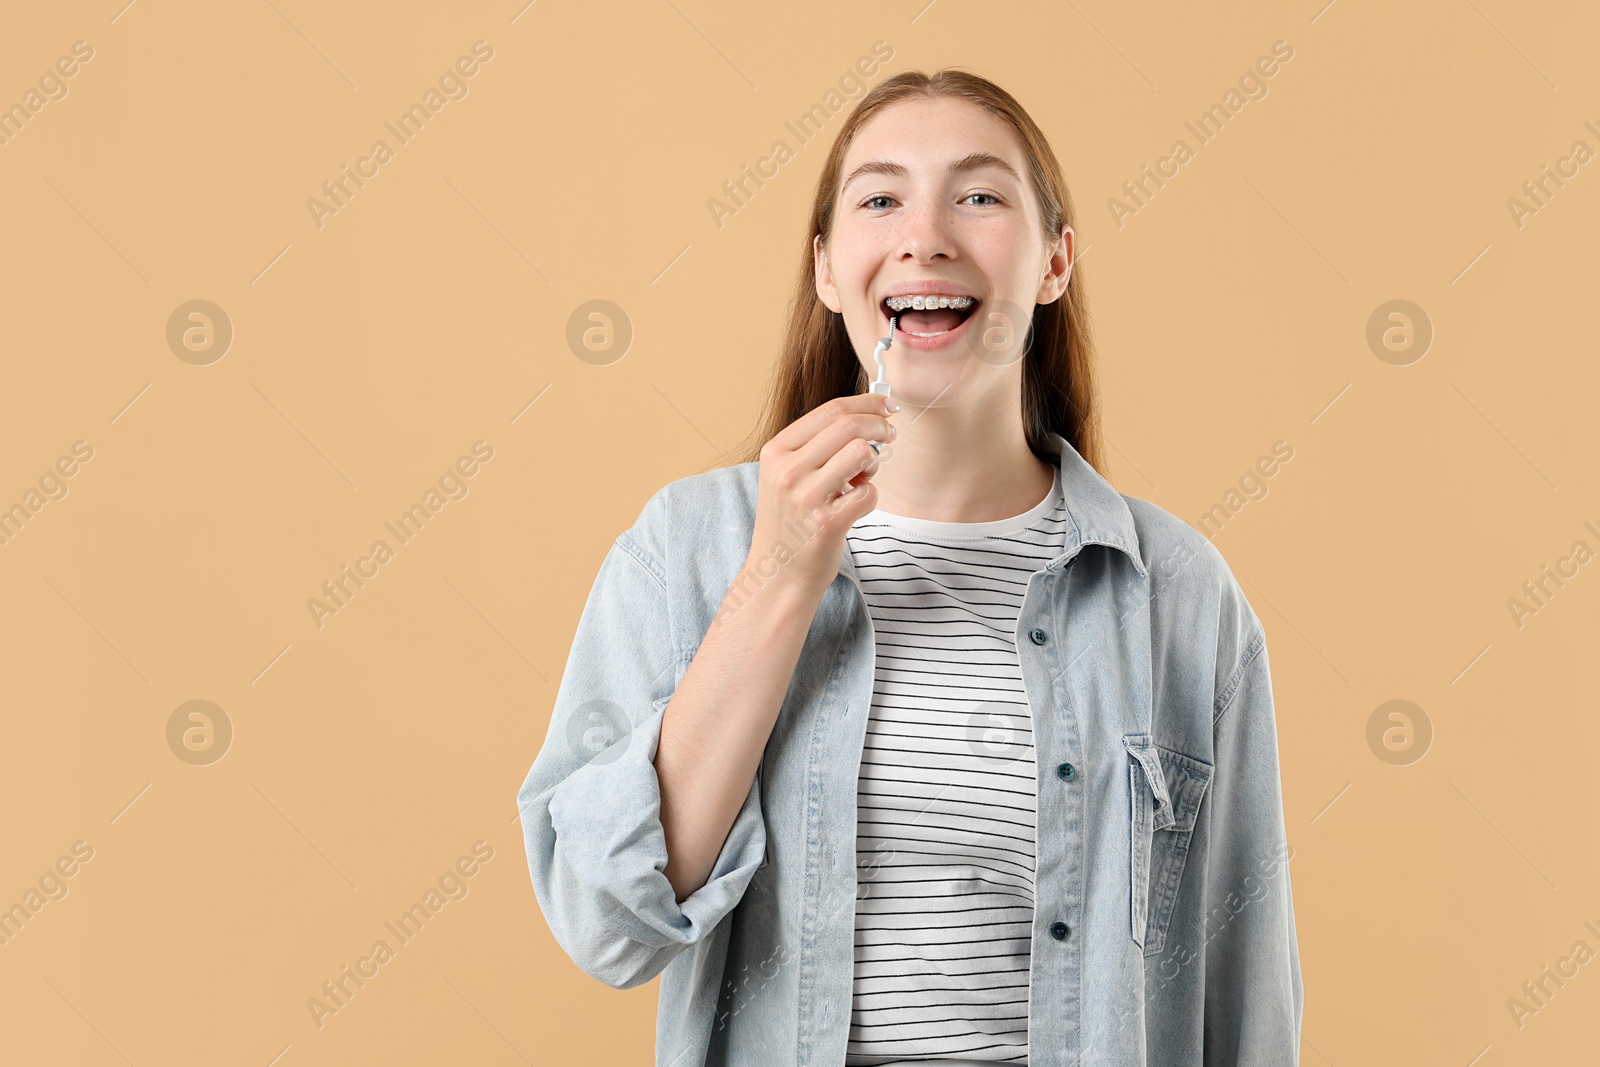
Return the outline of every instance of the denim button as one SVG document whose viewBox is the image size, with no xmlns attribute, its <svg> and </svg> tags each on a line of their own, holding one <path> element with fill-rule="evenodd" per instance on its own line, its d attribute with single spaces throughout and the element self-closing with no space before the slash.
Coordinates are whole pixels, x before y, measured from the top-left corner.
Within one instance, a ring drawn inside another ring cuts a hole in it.
<svg viewBox="0 0 1600 1067">
<path fill-rule="evenodd" d="M 1069 928 L 1064 922 L 1056 921 L 1050 928 L 1050 932 L 1053 937 L 1058 940 L 1063 940 L 1068 936 Z"/>
<path fill-rule="evenodd" d="M 1065 781 L 1073 780 L 1075 776 L 1075 769 L 1072 764 L 1068 762 L 1063 762 L 1057 768 L 1058 777 Z"/>
<path fill-rule="evenodd" d="M 1046 631 L 1041 628 L 1035 628 L 1030 631 L 1030 639 L 1037 645 L 1041 645 L 1045 644 L 1048 638 Z"/>
</svg>

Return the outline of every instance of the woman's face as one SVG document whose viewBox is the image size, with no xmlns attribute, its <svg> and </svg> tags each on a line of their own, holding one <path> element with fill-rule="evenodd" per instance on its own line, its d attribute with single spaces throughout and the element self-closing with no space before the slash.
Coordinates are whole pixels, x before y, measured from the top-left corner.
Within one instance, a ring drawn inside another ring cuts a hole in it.
<svg viewBox="0 0 1600 1067">
<path fill-rule="evenodd" d="M 1027 330 L 1035 305 L 1056 300 L 1066 288 L 1074 250 L 1070 226 L 1054 242 L 1046 238 L 1021 143 L 1002 120 L 964 99 L 941 98 L 901 101 L 882 110 L 861 129 L 845 155 L 831 233 L 815 242 L 816 290 L 824 305 L 843 316 L 848 335 L 871 380 L 878 378 L 873 352 L 879 339 L 889 334 L 888 297 L 934 294 L 975 298 L 973 310 L 911 311 L 901 315 L 886 360 L 893 396 L 923 408 L 1016 397 Z"/>
</svg>

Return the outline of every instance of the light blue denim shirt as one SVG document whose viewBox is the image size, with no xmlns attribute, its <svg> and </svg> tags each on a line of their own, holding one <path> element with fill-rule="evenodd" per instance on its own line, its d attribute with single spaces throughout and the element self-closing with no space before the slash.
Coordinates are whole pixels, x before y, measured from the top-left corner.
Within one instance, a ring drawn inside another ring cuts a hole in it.
<svg viewBox="0 0 1600 1067">
<path fill-rule="evenodd" d="M 1262 627 L 1220 554 L 1203 535 L 1155 505 L 1119 493 L 1056 434 L 1068 519 L 1064 552 L 1030 576 L 1015 633 L 1037 757 L 1035 899 L 1029 980 L 1029 1061 L 1032 1065 L 1296 1066 L 1303 1005 L 1268 658 Z M 584 972 L 615 988 L 632 988 L 660 975 L 656 1049 L 657 1067 L 843 1067 L 850 1019 L 857 870 L 856 784 L 874 677 L 874 632 L 848 553 L 821 600 L 756 776 L 706 884 L 679 904 L 664 872 L 667 856 L 654 761 L 664 711 L 752 548 L 759 464 L 752 462 L 682 478 L 658 491 L 607 552 L 579 620 L 546 737 L 518 794 L 533 889 L 557 943 Z"/>
</svg>

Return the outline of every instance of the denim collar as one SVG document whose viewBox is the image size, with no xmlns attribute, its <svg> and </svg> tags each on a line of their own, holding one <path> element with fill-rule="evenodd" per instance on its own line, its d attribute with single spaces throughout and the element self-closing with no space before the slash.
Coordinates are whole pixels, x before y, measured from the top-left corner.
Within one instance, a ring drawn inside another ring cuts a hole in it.
<svg viewBox="0 0 1600 1067">
<path fill-rule="evenodd" d="M 1120 550 L 1128 555 L 1142 578 L 1148 576 L 1141 554 L 1134 520 L 1125 498 L 1060 434 L 1052 432 L 1051 436 L 1060 450 L 1059 466 L 1067 511 L 1077 530 L 1068 534 L 1068 551 L 1049 564 L 1055 568 L 1074 555 L 1083 544 L 1103 544 Z"/>
</svg>

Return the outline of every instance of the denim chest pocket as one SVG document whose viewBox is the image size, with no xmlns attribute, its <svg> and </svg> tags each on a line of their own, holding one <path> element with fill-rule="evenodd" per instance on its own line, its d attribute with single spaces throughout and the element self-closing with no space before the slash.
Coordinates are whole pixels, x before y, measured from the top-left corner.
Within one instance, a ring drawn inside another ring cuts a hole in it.
<svg viewBox="0 0 1600 1067">
<path fill-rule="evenodd" d="M 1148 734 L 1129 734 L 1122 739 L 1129 754 L 1131 817 L 1130 917 L 1132 938 L 1147 957 L 1162 951 L 1177 898 L 1200 806 L 1213 774 L 1214 766 L 1154 743 Z"/>
</svg>

